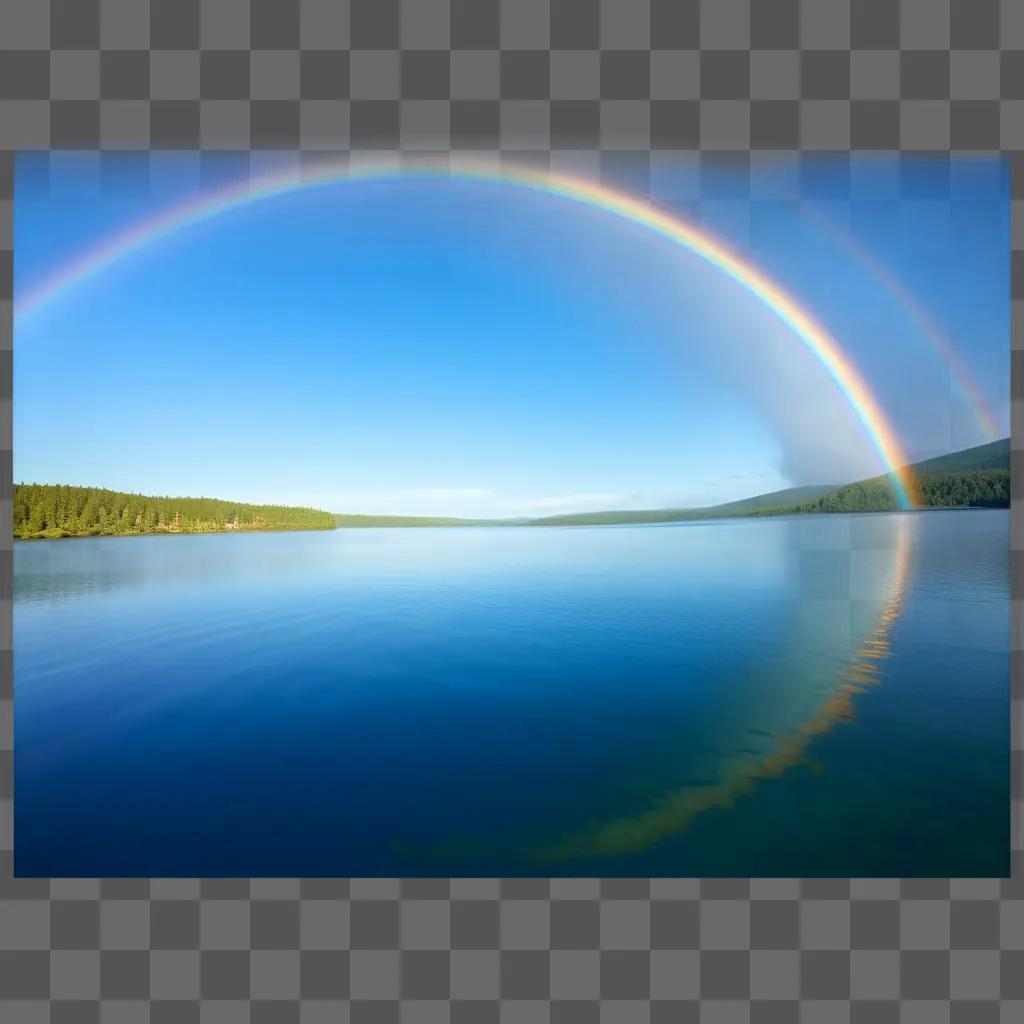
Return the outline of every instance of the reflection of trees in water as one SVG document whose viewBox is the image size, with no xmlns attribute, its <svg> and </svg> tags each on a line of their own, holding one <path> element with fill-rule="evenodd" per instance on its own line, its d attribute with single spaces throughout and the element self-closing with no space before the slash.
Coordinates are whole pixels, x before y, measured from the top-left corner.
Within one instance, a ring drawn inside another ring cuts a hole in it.
<svg viewBox="0 0 1024 1024">
<path fill-rule="evenodd" d="M 325 563 L 322 555 L 324 532 L 250 532 L 235 533 L 17 541 L 16 546 L 13 595 L 17 603 L 57 602 L 108 596 L 118 591 L 149 591 L 162 597 L 170 596 L 171 588 L 205 588 L 240 582 L 256 584 L 306 576 L 313 569 L 322 569 Z M 308 546 L 302 543 L 303 536 L 311 539 Z"/>
<path fill-rule="evenodd" d="M 883 681 L 879 663 L 891 656 L 891 630 L 902 611 L 910 571 L 911 553 L 911 518 L 901 516 L 896 522 L 896 542 L 893 555 L 893 572 L 888 592 L 874 624 L 840 673 L 837 689 L 802 724 L 778 735 L 768 754 L 737 759 L 723 781 L 710 785 L 687 786 L 661 797 L 648 811 L 611 820 L 594 829 L 569 835 L 551 846 L 532 852 L 537 860 L 562 860 L 642 851 L 663 838 L 685 832 L 701 814 L 714 809 L 731 809 L 739 799 L 754 792 L 763 781 L 779 778 L 792 767 L 807 762 L 808 749 L 816 737 L 826 734 L 839 725 L 855 721 L 855 699 Z"/>
</svg>

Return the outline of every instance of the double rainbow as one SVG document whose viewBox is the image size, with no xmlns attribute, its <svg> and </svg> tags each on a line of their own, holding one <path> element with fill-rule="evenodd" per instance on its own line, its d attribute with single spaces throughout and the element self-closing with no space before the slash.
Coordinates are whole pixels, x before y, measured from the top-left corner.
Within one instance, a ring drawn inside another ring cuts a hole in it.
<svg viewBox="0 0 1024 1024">
<path fill-rule="evenodd" d="M 890 294 L 913 322 L 922 336 L 933 348 L 948 368 L 952 379 L 962 393 L 983 435 L 991 442 L 1000 436 L 995 420 L 970 372 L 950 340 L 932 316 L 904 284 L 849 232 L 842 229 L 836 223 L 809 204 L 803 212 L 808 218 L 868 271 Z"/>
<path fill-rule="evenodd" d="M 898 438 L 861 375 L 833 337 L 803 306 L 755 266 L 728 249 L 720 240 L 649 203 L 580 177 L 531 169 L 454 160 L 440 165 L 424 164 L 407 168 L 326 164 L 301 173 L 293 169 L 245 181 L 169 209 L 116 234 L 59 269 L 17 303 L 14 316 L 19 323 L 47 306 L 68 289 L 79 285 L 138 250 L 172 234 L 244 206 L 319 185 L 391 178 L 451 178 L 475 180 L 529 189 L 599 209 L 650 230 L 703 259 L 737 282 L 782 320 L 816 357 L 849 403 L 889 475 L 899 504 L 906 509 L 920 502 L 920 493 Z"/>
</svg>

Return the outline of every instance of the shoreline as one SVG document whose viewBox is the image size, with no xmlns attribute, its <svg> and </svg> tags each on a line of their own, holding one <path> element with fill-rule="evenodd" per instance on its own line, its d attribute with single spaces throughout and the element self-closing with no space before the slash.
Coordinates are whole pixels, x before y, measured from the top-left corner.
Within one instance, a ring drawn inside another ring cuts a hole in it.
<svg viewBox="0 0 1024 1024">
<path fill-rule="evenodd" d="M 13 542 L 68 541 L 96 539 L 227 535 L 301 533 L 332 533 L 369 530 L 437 530 L 539 528 L 562 529 L 663 526 L 743 520 L 756 520 L 790 518 L 881 515 L 888 514 L 918 514 L 934 512 L 1009 511 L 1010 505 L 993 506 L 938 506 L 903 509 L 847 510 L 832 512 L 821 511 L 817 512 L 786 511 L 727 516 L 696 516 L 689 518 L 598 523 L 556 523 L 534 522 L 510 523 L 506 522 L 433 525 L 413 523 L 301 528 L 276 528 L 251 530 L 161 531 L 133 533 L 67 535 L 59 537 L 13 537 Z"/>
<path fill-rule="evenodd" d="M 281 527 L 261 529 L 169 531 L 138 532 L 105 534 L 99 533 L 66 534 L 59 537 L 36 536 L 26 537 L 14 535 L 12 540 L 19 542 L 54 541 L 118 538 L 135 539 L 143 537 L 168 536 L 186 536 L 237 535 L 264 533 L 294 533 L 307 532 L 326 533 L 335 532 L 339 527 L 306 527 L 300 528 Z"/>
</svg>

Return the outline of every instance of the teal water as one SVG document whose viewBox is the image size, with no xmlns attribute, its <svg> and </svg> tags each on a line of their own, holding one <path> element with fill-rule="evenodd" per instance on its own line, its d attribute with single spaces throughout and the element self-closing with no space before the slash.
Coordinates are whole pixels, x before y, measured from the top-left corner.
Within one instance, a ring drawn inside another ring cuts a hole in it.
<svg viewBox="0 0 1024 1024">
<path fill-rule="evenodd" d="M 1009 870 L 1009 516 L 1005 510 L 725 520 L 635 527 L 368 530 L 19 542 L 14 553 L 16 872 L 45 876 L 574 875 L 999 875 Z"/>
</svg>

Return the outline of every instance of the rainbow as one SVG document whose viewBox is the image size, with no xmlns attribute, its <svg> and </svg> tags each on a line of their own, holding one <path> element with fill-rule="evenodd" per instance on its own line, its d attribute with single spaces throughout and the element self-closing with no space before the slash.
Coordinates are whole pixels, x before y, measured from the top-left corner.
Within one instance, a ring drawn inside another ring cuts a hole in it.
<svg viewBox="0 0 1024 1024">
<path fill-rule="evenodd" d="M 920 302 L 898 278 L 849 233 L 843 230 L 828 217 L 809 206 L 806 211 L 811 220 L 824 230 L 834 241 L 865 267 L 868 271 L 892 296 L 914 323 L 918 330 L 947 364 L 953 379 L 966 400 L 980 429 L 988 441 L 996 440 L 1000 435 L 993 416 L 986 406 L 980 390 L 947 336 Z"/>
<path fill-rule="evenodd" d="M 791 329 L 823 366 L 854 411 L 889 476 L 900 507 L 908 508 L 920 502 L 918 487 L 895 432 L 856 367 L 822 325 L 790 295 L 756 267 L 733 252 L 713 235 L 640 199 L 580 177 L 532 169 L 456 160 L 435 165 L 428 163 L 402 168 L 372 165 L 360 166 L 326 164 L 302 171 L 295 169 L 254 178 L 171 208 L 119 232 L 57 270 L 16 304 L 15 319 L 19 324 L 40 311 L 70 289 L 76 287 L 144 247 L 173 234 L 245 206 L 304 189 L 327 184 L 391 178 L 458 178 L 515 186 L 558 197 L 604 211 L 645 228 L 701 258 L 727 275 L 760 301 Z"/>
</svg>

